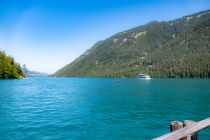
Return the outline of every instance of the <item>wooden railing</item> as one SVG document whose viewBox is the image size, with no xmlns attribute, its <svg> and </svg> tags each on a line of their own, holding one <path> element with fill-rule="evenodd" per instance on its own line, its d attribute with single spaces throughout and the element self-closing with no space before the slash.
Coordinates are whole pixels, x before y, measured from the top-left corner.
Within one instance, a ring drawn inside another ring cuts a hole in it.
<svg viewBox="0 0 210 140">
<path fill-rule="evenodd" d="M 183 123 L 181 122 L 175 121 L 171 122 L 171 131 L 174 131 L 170 133 L 169 133 L 154 139 L 152 140 L 197 140 L 197 132 L 210 126 L 210 118 L 208 118 L 199 122 L 187 121 L 184 122 L 184 126 L 186 127 L 183 127 Z"/>
</svg>

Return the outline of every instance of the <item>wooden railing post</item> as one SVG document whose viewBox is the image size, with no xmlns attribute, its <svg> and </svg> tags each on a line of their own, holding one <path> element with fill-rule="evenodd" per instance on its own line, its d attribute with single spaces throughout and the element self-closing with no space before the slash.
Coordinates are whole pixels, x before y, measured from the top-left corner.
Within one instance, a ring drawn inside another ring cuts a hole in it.
<svg viewBox="0 0 210 140">
<path fill-rule="evenodd" d="M 197 140 L 198 138 L 197 133 L 194 133 L 186 137 L 189 137 L 190 140 Z M 192 124 L 196 122 L 189 120 L 185 120 L 184 123 L 184 127 L 192 125 Z"/>
<path fill-rule="evenodd" d="M 179 121 L 172 121 L 170 124 L 170 131 L 172 132 L 181 128 L 183 128 L 183 123 Z"/>
<path fill-rule="evenodd" d="M 183 123 L 179 121 L 172 121 L 170 124 L 170 131 L 172 132 L 177 130 L 183 128 Z M 187 137 L 183 138 L 179 140 L 187 140 Z"/>
<path fill-rule="evenodd" d="M 174 131 L 172 132 L 171 132 L 162 136 L 152 139 L 155 140 L 179 140 L 185 138 L 188 140 L 190 140 L 192 137 L 192 140 L 197 140 L 198 138 L 197 139 L 197 134 L 196 134 L 197 132 L 202 130 L 208 127 L 210 127 L 210 117 L 208 118 L 207 118 L 201 121 L 197 122 L 191 122 L 191 124 L 189 124 L 189 121 L 185 121 L 185 127 L 183 127 L 183 123 L 181 122 L 175 121 L 171 122 L 170 127 L 171 131 Z"/>
</svg>

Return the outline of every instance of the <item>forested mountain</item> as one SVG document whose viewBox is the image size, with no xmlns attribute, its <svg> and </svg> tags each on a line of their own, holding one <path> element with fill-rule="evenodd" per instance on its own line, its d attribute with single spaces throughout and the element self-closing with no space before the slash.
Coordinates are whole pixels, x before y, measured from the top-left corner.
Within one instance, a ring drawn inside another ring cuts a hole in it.
<svg viewBox="0 0 210 140">
<path fill-rule="evenodd" d="M 5 53 L 0 51 L 0 79 L 13 79 L 22 78 L 24 77 L 24 73 L 23 75 L 20 65 L 16 63 L 15 62 L 13 58 L 9 56 L 5 56 L 7 55 Z"/>
<path fill-rule="evenodd" d="M 137 27 L 117 34 L 103 41 L 100 41 L 70 64 L 57 71 L 53 76 L 75 77 L 92 76 L 115 77 L 134 77 L 138 75 L 138 73 L 144 73 L 149 74 L 153 77 L 210 77 L 210 10 L 208 10 L 167 22 L 158 22 L 154 21 L 142 26 Z"/>
</svg>

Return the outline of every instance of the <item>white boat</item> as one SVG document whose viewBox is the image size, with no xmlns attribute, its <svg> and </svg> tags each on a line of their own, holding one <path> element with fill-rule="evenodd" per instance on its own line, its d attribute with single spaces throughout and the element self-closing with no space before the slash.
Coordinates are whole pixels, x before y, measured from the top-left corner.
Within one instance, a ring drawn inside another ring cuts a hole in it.
<svg viewBox="0 0 210 140">
<path fill-rule="evenodd" d="M 151 77 L 149 75 L 145 74 L 140 74 L 139 73 L 138 78 L 143 79 L 151 79 Z"/>
</svg>

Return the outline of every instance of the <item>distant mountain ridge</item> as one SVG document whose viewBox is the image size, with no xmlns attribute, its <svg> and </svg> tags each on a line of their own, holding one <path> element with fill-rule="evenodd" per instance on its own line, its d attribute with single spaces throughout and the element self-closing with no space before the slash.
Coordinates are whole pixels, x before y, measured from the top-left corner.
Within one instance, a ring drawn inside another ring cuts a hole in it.
<svg viewBox="0 0 210 140">
<path fill-rule="evenodd" d="M 47 77 L 48 75 L 48 74 L 34 71 L 31 71 L 25 68 L 22 68 L 22 70 L 25 76 L 28 77 Z"/>
<path fill-rule="evenodd" d="M 56 72 L 53 76 L 72 77 L 85 77 L 89 76 L 110 77 L 134 77 L 138 75 L 138 73 L 145 73 L 149 74 L 153 77 L 210 77 L 210 10 L 208 10 L 166 22 L 158 22 L 154 21 L 142 26 L 141 26 L 116 34 L 105 40 L 97 42 L 95 45 L 84 53 L 74 61 Z"/>
</svg>

